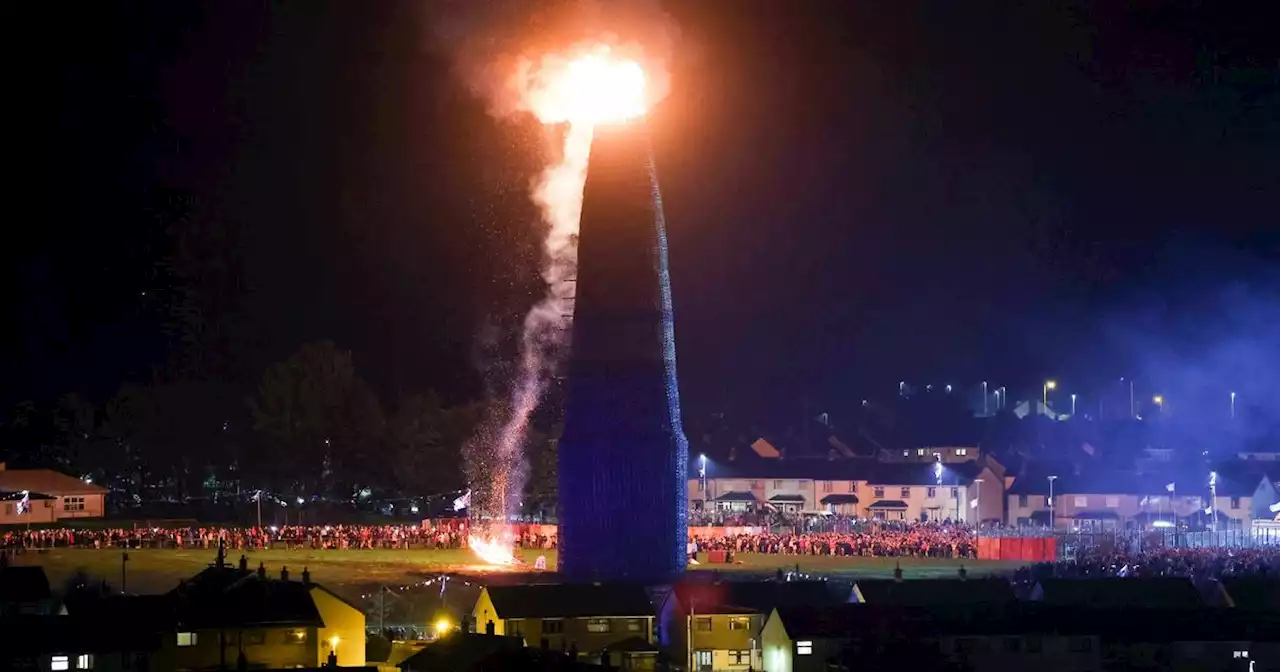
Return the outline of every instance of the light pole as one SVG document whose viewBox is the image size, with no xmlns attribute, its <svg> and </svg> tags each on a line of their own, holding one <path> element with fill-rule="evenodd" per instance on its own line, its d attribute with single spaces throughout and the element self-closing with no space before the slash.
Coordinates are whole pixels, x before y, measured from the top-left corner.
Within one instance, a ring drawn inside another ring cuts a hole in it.
<svg viewBox="0 0 1280 672">
<path fill-rule="evenodd" d="M 981 514 L 981 486 L 984 479 L 980 477 L 974 479 L 976 486 L 976 496 L 974 501 L 976 506 L 974 508 L 977 516 L 975 516 L 977 525 L 980 526 L 982 521 Z"/>
<path fill-rule="evenodd" d="M 1160 414 L 1162 415 L 1164 407 L 1165 400 L 1163 395 L 1158 394 L 1153 397 L 1152 401 L 1158 406 Z"/>
<path fill-rule="evenodd" d="M 257 526 L 260 532 L 262 529 L 261 497 L 262 492 L 263 491 L 259 490 L 258 491 L 255 498 L 256 499 L 257 513 Z"/>
<path fill-rule="evenodd" d="M 1234 391 L 1230 393 L 1230 416 L 1233 420 L 1236 415 L 1236 399 L 1237 395 Z"/>
<path fill-rule="evenodd" d="M 984 408 L 984 416 L 989 413 L 988 402 L 988 385 L 986 381 L 982 381 L 983 396 Z"/>
<path fill-rule="evenodd" d="M 1074 417 L 1076 413 L 1076 408 L 1077 394 L 1073 393 L 1070 395 L 1071 401 L 1071 415 Z"/>
<path fill-rule="evenodd" d="M 1048 380 L 1044 382 L 1042 389 L 1042 403 L 1047 411 L 1048 408 L 1047 399 L 1048 391 L 1056 389 L 1057 385 L 1056 380 Z"/>
<path fill-rule="evenodd" d="M 1216 498 L 1217 472 L 1212 470 L 1209 475 L 1209 485 L 1211 493 L 1211 528 L 1214 534 L 1214 545 L 1217 546 L 1217 519 Z"/>
<path fill-rule="evenodd" d="M 1007 405 L 1007 387 L 1001 386 L 997 391 L 999 395 L 998 409 L 1004 409 Z"/>
<path fill-rule="evenodd" d="M 1134 397 L 1134 389 L 1132 380 L 1128 380 L 1130 409 L 1130 415 L 1131 419 L 1135 417 L 1136 413 Z M 1120 381 L 1122 383 L 1126 382 L 1126 378 L 1122 377 L 1121 376 Z"/>
<path fill-rule="evenodd" d="M 1054 482 L 1058 477 L 1055 475 L 1049 475 L 1048 477 L 1049 485 L 1049 496 L 1048 501 L 1050 516 L 1050 527 L 1051 529 L 1055 527 L 1056 521 L 1054 497 Z"/>
</svg>

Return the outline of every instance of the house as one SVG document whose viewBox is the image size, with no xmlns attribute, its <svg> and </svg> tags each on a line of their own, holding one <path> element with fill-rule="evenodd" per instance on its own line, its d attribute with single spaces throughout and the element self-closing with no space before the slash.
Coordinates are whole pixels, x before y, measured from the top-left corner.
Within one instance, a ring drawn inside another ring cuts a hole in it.
<svg viewBox="0 0 1280 672">
<path fill-rule="evenodd" d="M 906 581 L 899 579 L 861 579 L 854 584 L 851 602 L 879 606 L 924 607 L 948 605 L 995 605 L 1012 603 L 1016 598 L 1012 587 L 1008 581 L 1002 578 L 958 579 L 922 579 Z"/>
<path fill-rule="evenodd" d="M 775 608 L 783 606 L 837 604 L 848 601 L 847 590 L 842 594 L 837 585 L 822 581 L 733 581 L 699 582 L 690 581 L 676 584 L 663 601 L 658 614 L 660 642 L 672 659 L 699 671 L 762 670 L 759 641 L 765 618 Z"/>
<path fill-rule="evenodd" d="M 766 623 L 762 637 L 765 667 L 769 672 L 797 672 L 866 669 L 945 670 L 957 665 L 974 672 L 1090 672 L 1101 669 L 1248 670 L 1250 661 L 1275 659 L 1280 623 L 1274 616 L 1241 616 L 1230 610 L 1147 607 L 1063 607 L 1015 602 L 1000 608 L 967 607 L 911 608 L 852 605 L 814 609 L 775 610 Z"/>
<path fill-rule="evenodd" d="M 768 458 L 752 456 L 723 461 L 710 460 L 700 455 L 691 474 L 688 490 L 690 511 L 711 510 L 728 513 L 755 511 L 765 508 L 792 514 L 838 512 L 853 514 L 857 503 L 855 482 L 867 461 L 847 458 L 834 459 L 810 457 L 790 458 Z"/>
<path fill-rule="evenodd" d="M 299 580 L 291 580 L 287 569 L 282 569 L 278 578 L 269 576 L 261 564 L 256 572 L 249 570 L 243 555 L 238 567 L 226 563 L 221 549 L 214 564 L 164 595 L 99 597 L 87 596 L 65 604 L 68 616 L 99 621 L 130 622 L 139 630 L 156 633 L 161 641 L 150 662 L 152 669 L 206 669 L 237 666 L 242 655 L 246 665 L 256 668 L 278 668 L 319 667 L 334 658 L 340 666 L 360 667 L 365 665 L 365 621 L 363 612 L 312 581 L 305 567 Z"/>
<path fill-rule="evenodd" d="M 105 510 L 106 488 L 48 469 L 9 469 L 0 461 L 0 524 L 18 524 L 30 522 L 51 522 L 61 520 L 103 517 Z M 24 496 L 28 498 L 29 507 L 22 504 Z"/>
<path fill-rule="evenodd" d="M 771 614 L 762 634 L 765 668 L 770 672 L 824 672 L 828 670 L 897 669 L 936 672 L 958 663 L 975 672 L 1002 672 L 1023 670 L 1029 672 L 1090 672 L 1101 668 L 1099 638 L 1083 623 L 1074 623 L 1015 605 L 1004 608 L 955 608 L 889 607 L 852 603 L 841 607 L 780 609 Z"/>
<path fill-rule="evenodd" d="M 948 464 L 976 461 L 983 455 L 979 446 L 975 445 L 966 446 L 929 446 L 913 448 L 895 449 L 884 449 L 879 452 L 879 459 L 883 462 L 910 462 L 930 464 L 937 462 Z"/>
<path fill-rule="evenodd" d="M 49 614 L 53 605 L 52 595 L 46 573 L 41 566 L 10 566 L 6 555 L 0 555 L 0 616 L 16 616 Z"/>
<path fill-rule="evenodd" d="M 493 669 L 494 659 L 503 654 L 513 654 L 526 648 L 522 637 L 491 635 L 480 633 L 454 632 L 423 648 L 398 664 L 398 668 L 407 672 L 467 671 L 481 669 Z"/>
<path fill-rule="evenodd" d="M 657 648 L 654 642 L 654 612 L 644 586 L 629 584 L 527 584 L 523 585 L 493 585 L 483 588 L 472 613 L 477 630 L 487 634 L 520 637 L 530 646 L 540 646 L 544 638 L 550 648 L 565 651 L 573 650 L 587 658 L 599 658 L 603 652 L 625 648 L 619 668 L 626 670 L 652 669 L 656 663 Z"/>
<path fill-rule="evenodd" d="M 958 520 L 970 522 L 1003 518 L 1003 485 L 991 468 L 981 462 L 969 461 L 950 464 L 939 462 L 928 464 L 905 463 L 901 464 L 877 463 L 858 484 L 857 495 L 865 517 L 889 520 L 920 521 Z M 981 497 L 985 485 L 987 496 Z"/>
<path fill-rule="evenodd" d="M 135 627 L 135 623 L 123 620 L 71 617 L 63 615 L 24 615 L 0 617 L 0 632 L 4 633 L 0 647 L 0 669 L 55 671 L 91 670 L 98 672 L 136 671 L 159 670 L 151 662 L 161 645 L 159 633 Z"/>
</svg>

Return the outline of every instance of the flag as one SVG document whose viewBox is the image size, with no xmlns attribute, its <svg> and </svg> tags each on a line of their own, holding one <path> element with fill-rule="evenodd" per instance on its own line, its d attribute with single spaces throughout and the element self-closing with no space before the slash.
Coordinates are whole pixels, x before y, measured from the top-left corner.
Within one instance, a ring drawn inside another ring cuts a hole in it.
<svg viewBox="0 0 1280 672">
<path fill-rule="evenodd" d="M 978 506 L 978 501 L 980 501 L 976 498 L 970 502 L 970 508 L 975 510 Z"/>
<path fill-rule="evenodd" d="M 1146 506 L 1149 504 L 1150 500 L 1149 496 L 1144 496 L 1140 502 L 1140 506 Z"/>
<path fill-rule="evenodd" d="M 460 511 L 469 508 L 471 501 L 471 490 L 469 489 L 461 496 L 453 501 L 453 507 L 454 511 Z"/>
<path fill-rule="evenodd" d="M 18 515 L 30 513 L 30 500 L 29 491 L 24 490 L 22 493 L 22 498 L 18 504 L 17 511 Z"/>
<path fill-rule="evenodd" d="M 1269 506 L 1270 511 L 1273 512 L 1280 512 L 1280 501 Z"/>
<path fill-rule="evenodd" d="M 1169 492 L 1175 492 L 1175 482 L 1171 482 L 1166 485 L 1166 490 Z"/>
</svg>

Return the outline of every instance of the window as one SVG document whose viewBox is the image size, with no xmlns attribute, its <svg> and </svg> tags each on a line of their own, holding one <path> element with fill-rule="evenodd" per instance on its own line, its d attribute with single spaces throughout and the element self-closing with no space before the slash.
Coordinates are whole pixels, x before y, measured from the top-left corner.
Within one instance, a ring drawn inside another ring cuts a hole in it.
<svg viewBox="0 0 1280 672">
<path fill-rule="evenodd" d="M 902 456 L 905 458 L 905 457 L 909 457 L 909 451 L 907 450 L 903 450 Z"/>
<path fill-rule="evenodd" d="M 932 499 L 936 498 L 937 494 L 937 487 L 928 487 L 926 494 L 927 498 Z"/>
<path fill-rule="evenodd" d="M 697 480 L 697 485 L 696 489 L 700 492 L 705 490 L 705 484 L 706 486 L 705 480 L 701 479 Z"/>
<path fill-rule="evenodd" d="M 822 486 L 822 493 L 829 493 L 833 492 L 834 487 L 834 483 L 830 481 L 823 481 Z"/>
<path fill-rule="evenodd" d="M 967 456 L 967 448 L 956 448 L 953 453 L 957 456 Z"/>
<path fill-rule="evenodd" d="M 177 635 L 177 646 L 182 647 L 195 646 L 198 642 L 198 633 L 192 632 L 179 632 Z"/>
<path fill-rule="evenodd" d="M 85 510 L 85 498 L 81 496 L 74 497 L 63 497 L 63 507 L 65 511 L 81 511 Z"/>
<path fill-rule="evenodd" d="M 848 490 L 846 490 L 850 493 L 855 493 L 856 491 L 856 483 L 853 481 L 849 481 L 848 484 Z"/>
<path fill-rule="evenodd" d="M 959 499 L 959 487 L 952 487 L 950 495 L 953 499 Z"/>
<path fill-rule="evenodd" d="M 69 657 L 64 655 L 51 656 L 50 669 L 56 671 L 64 671 L 69 669 Z"/>
<path fill-rule="evenodd" d="M 639 633 L 644 632 L 644 623 L 643 619 L 632 618 L 626 620 L 626 628 L 628 632 Z"/>
<path fill-rule="evenodd" d="M 1249 659 L 1249 651 L 1245 650 L 1237 650 L 1233 652 L 1233 659 Z"/>
<path fill-rule="evenodd" d="M 597 618 L 595 619 L 587 619 L 587 631 L 590 633 L 607 633 L 611 632 L 611 623 L 609 619 Z"/>
<path fill-rule="evenodd" d="M 774 480 L 773 483 L 773 489 L 777 490 L 782 489 L 783 485 L 783 481 L 781 480 Z"/>
<path fill-rule="evenodd" d="M 910 487 L 902 487 L 900 491 L 900 496 L 904 499 L 909 499 L 911 495 L 910 494 Z"/>
<path fill-rule="evenodd" d="M 509 619 L 505 629 L 508 636 L 524 636 L 524 624 L 523 619 Z"/>
<path fill-rule="evenodd" d="M 1230 497 L 1230 508 L 1233 510 L 1237 510 L 1241 508 L 1241 497 Z"/>
<path fill-rule="evenodd" d="M 698 632 L 712 632 L 712 619 L 709 617 L 697 617 L 694 621 L 694 629 Z"/>
<path fill-rule="evenodd" d="M 541 622 L 542 629 L 541 630 L 543 635 L 556 634 L 563 634 L 564 630 L 564 621 L 560 619 L 546 619 Z"/>
<path fill-rule="evenodd" d="M 88 670 L 93 668 L 93 656 L 90 654 L 82 654 L 77 657 L 76 669 L 83 670 Z"/>
<path fill-rule="evenodd" d="M 873 488 L 873 497 L 881 500 L 885 496 L 883 487 L 878 486 Z"/>
<path fill-rule="evenodd" d="M 1119 496 L 1106 496 L 1105 503 L 1107 508 L 1118 508 L 1119 504 Z"/>
<path fill-rule="evenodd" d="M 731 650 L 728 652 L 729 656 L 729 664 L 737 666 L 747 666 L 751 665 L 751 650 Z"/>
<path fill-rule="evenodd" d="M 808 640 L 796 641 L 796 651 L 797 655 L 812 655 L 812 641 Z"/>
<path fill-rule="evenodd" d="M 729 622 L 729 630 L 733 631 L 740 630 L 748 630 L 750 626 L 750 619 L 747 617 L 730 617 Z"/>
<path fill-rule="evenodd" d="M 713 652 L 709 650 L 699 650 L 694 653 L 695 659 L 695 666 L 699 668 L 710 668 L 713 664 Z"/>
<path fill-rule="evenodd" d="M 917 450 L 917 456 L 921 456 L 922 457 L 926 455 L 926 449 L 922 448 L 918 449 Z"/>
<path fill-rule="evenodd" d="M 1018 495 L 1018 506 L 1022 508 L 1028 507 L 1028 495 Z"/>
<path fill-rule="evenodd" d="M 1084 507 L 1088 506 L 1088 496 L 1076 496 L 1073 498 L 1074 506 L 1079 507 Z"/>
<path fill-rule="evenodd" d="M 293 630 L 286 634 L 286 643 L 291 644 L 305 644 L 308 640 L 308 634 L 306 630 Z"/>
</svg>

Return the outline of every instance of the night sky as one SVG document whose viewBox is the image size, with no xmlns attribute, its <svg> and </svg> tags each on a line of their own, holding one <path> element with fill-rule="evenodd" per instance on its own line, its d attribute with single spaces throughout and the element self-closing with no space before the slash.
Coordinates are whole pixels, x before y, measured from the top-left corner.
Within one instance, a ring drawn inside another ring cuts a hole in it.
<svg viewBox="0 0 1280 672">
<path fill-rule="evenodd" d="M 672 8 L 680 31 L 670 96 L 653 115 L 671 242 L 681 372 L 686 404 L 695 411 L 793 404 L 804 395 L 838 406 L 894 391 L 899 380 L 970 385 L 980 380 L 1034 391 L 1050 375 L 1084 390 L 1120 375 L 1224 387 L 1261 364 L 1234 355 L 1244 343 L 1275 364 L 1280 333 L 1280 49 L 1263 6 L 1220 2 L 887 2 L 707 0 Z M 449 45 L 433 38 L 440 11 L 429 2 L 160 2 L 28 3 L 21 23 L 39 44 L 9 66 L 22 159 L 7 218 L 3 398 L 7 403 L 77 391 L 101 398 L 125 380 L 145 380 L 190 355 L 177 335 L 174 306 L 193 295 L 217 333 L 195 370 L 246 385 L 305 341 L 330 339 L 351 350 L 361 371 L 385 397 L 434 388 L 455 399 L 476 395 L 492 349 L 537 295 L 535 217 L 523 194 L 540 161 L 540 129 L 527 120 L 494 120 L 456 74 Z M 1227 353 L 1221 366 L 1205 366 L 1207 352 Z"/>
</svg>

